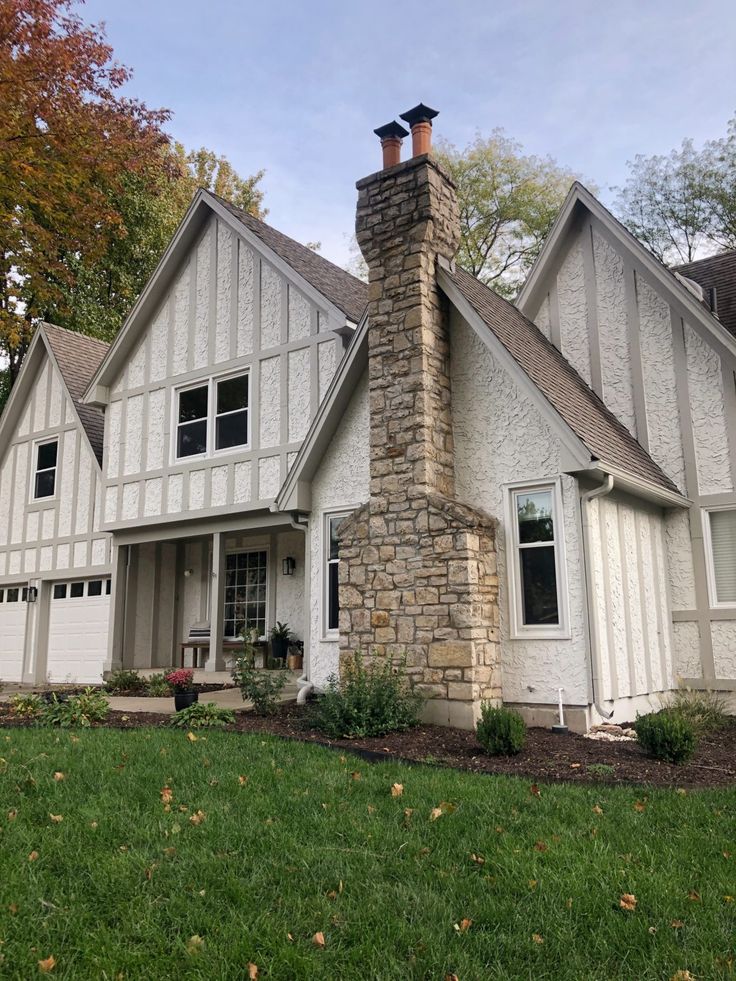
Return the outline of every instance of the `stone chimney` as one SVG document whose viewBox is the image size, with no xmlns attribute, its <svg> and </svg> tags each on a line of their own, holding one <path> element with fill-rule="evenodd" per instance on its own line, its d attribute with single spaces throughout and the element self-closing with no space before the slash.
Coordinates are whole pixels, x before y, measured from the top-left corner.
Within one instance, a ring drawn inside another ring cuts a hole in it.
<svg viewBox="0 0 736 981">
<path fill-rule="evenodd" d="M 453 182 L 429 153 L 423 152 L 358 181 L 356 236 L 369 270 L 370 501 L 343 522 L 340 528 L 340 640 L 342 656 L 359 648 L 395 658 L 407 654 L 410 678 L 429 698 L 426 715 L 431 721 L 472 727 L 482 699 L 499 697 L 497 588 L 494 519 L 455 499 L 454 459 L 447 299 L 437 289 L 437 259 L 452 262 L 460 240 L 458 205 Z M 414 149 L 431 147 L 431 121 L 438 113 L 421 104 L 401 117 L 411 125 Z"/>
</svg>

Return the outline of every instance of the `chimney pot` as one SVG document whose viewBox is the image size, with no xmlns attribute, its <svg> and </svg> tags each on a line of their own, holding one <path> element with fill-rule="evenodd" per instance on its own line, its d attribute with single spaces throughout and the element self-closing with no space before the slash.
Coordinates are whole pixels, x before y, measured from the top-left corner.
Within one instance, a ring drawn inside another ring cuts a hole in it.
<svg viewBox="0 0 736 981">
<path fill-rule="evenodd" d="M 381 145 L 383 153 L 383 169 L 394 166 L 400 163 L 401 157 L 401 147 L 403 138 L 409 135 L 408 131 L 396 121 L 391 122 L 374 130 L 374 132 L 381 140 Z"/>
<path fill-rule="evenodd" d="M 412 152 L 413 156 L 423 155 L 431 152 L 432 120 L 440 113 L 420 102 L 417 106 L 400 115 L 400 118 L 407 122 L 411 129 L 412 139 Z"/>
</svg>

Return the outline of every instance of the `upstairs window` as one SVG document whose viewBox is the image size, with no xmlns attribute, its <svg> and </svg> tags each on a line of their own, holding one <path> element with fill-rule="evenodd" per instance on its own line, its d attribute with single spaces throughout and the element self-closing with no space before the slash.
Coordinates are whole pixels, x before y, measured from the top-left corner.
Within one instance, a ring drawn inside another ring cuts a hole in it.
<svg viewBox="0 0 736 981">
<path fill-rule="evenodd" d="M 176 432 L 175 459 L 185 459 L 189 457 L 200 457 L 249 446 L 249 377 L 248 372 L 234 376 L 210 379 L 197 385 L 178 390 L 176 401 Z"/>
<path fill-rule="evenodd" d="M 707 558 L 710 584 L 711 602 L 713 606 L 736 606 L 736 508 L 708 511 L 706 525 L 709 533 L 710 545 Z"/>
<path fill-rule="evenodd" d="M 41 499 L 55 497 L 58 448 L 58 441 L 54 440 L 36 444 L 36 465 L 34 478 L 33 493 L 34 499 Z"/>
<path fill-rule="evenodd" d="M 566 636 L 565 582 L 564 559 L 562 553 L 562 520 L 558 484 L 550 484 L 511 489 L 509 514 L 510 548 L 509 553 L 510 567 L 512 636 L 518 637 L 557 637 Z"/>
</svg>

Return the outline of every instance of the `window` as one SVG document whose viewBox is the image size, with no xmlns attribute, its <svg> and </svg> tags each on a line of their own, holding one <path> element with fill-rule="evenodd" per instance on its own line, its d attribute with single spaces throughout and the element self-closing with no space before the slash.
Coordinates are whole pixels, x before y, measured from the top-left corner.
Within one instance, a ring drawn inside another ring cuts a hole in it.
<svg viewBox="0 0 736 981">
<path fill-rule="evenodd" d="M 509 567 L 512 637 L 562 637 L 567 633 L 565 602 L 564 565 L 561 534 L 562 524 L 559 503 L 559 484 L 511 488 L 509 522 L 510 534 Z"/>
<path fill-rule="evenodd" d="M 0 602 L 1 604 L 4 600 L 4 590 L 2 589 L 0 589 Z"/>
<path fill-rule="evenodd" d="M 193 387 L 178 390 L 176 405 L 176 438 L 175 455 L 177 459 L 202 456 L 249 446 L 249 377 L 248 372 L 234 376 L 210 379 Z"/>
<path fill-rule="evenodd" d="M 58 446 L 58 440 L 51 441 L 37 444 L 36 451 L 36 465 L 33 492 L 34 499 L 40 499 L 53 497 L 55 493 Z"/>
<path fill-rule="evenodd" d="M 84 595 L 84 582 L 75 582 L 70 584 L 70 598 L 78 598 Z"/>
<path fill-rule="evenodd" d="M 107 579 L 105 582 L 105 593 L 107 596 L 111 595 L 111 579 Z"/>
<path fill-rule="evenodd" d="M 90 580 L 88 583 L 87 593 L 88 597 L 97 596 L 102 596 L 102 580 Z"/>
<path fill-rule="evenodd" d="M 65 599 L 67 594 L 67 586 L 65 583 L 61 584 L 54 584 L 53 593 L 53 599 Z"/>
<path fill-rule="evenodd" d="M 6 594 L 6 598 L 7 602 L 18 602 L 19 598 L 19 588 L 8 588 Z"/>
<path fill-rule="evenodd" d="M 736 509 L 724 509 L 707 512 L 708 519 L 705 523 L 710 539 L 710 546 L 708 550 L 708 567 L 710 584 L 711 602 L 713 606 L 736 606 Z"/>
<path fill-rule="evenodd" d="M 178 392 L 177 445 L 176 456 L 181 458 L 207 454 L 207 425 L 209 394 L 209 385 L 204 385 L 196 388 L 186 389 Z"/>
<path fill-rule="evenodd" d="M 339 541 L 337 532 L 340 524 L 350 512 L 342 512 L 335 514 L 329 514 L 325 516 L 325 573 L 324 596 L 324 635 L 337 633 L 339 626 Z"/>
<path fill-rule="evenodd" d="M 265 638 L 266 630 L 268 554 L 266 550 L 255 550 L 227 554 L 226 560 L 224 637 L 229 638 L 237 638 L 246 626 L 255 627 L 258 638 Z"/>
</svg>

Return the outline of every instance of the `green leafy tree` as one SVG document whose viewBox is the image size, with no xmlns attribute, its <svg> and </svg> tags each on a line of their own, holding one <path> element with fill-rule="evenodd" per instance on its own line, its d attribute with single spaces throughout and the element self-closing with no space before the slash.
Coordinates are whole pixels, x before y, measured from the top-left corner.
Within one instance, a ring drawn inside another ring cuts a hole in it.
<svg viewBox="0 0 736 981">
<path fill-rule="evenodd" d="M 699 150 L 689 138 L 667 155 L 637 156 L 629 164 L 629 176 L 625 185 L 617 190 L 616 209 L 623 222 L 660 260 L 668 264 L 685 263 L 708 254 L 736 247 L 736 117 L 729 122 L 725 137 L 707 141 Z"/>
<path fill-rule="evenodd" d="M 474 141 L 461 150 L 446 141 L 439 141 L 436 155 L 456 183 L 460 212 L 462 237 L 457 259 L 461 266 L 503 295 L 513 297 L 517 292 L 542 245 L 576 175 L 560 166 L 551 158 L 524 154 L 522 145 L 507 137 L 502 129 L 495 129 L 487 139 L 477 135 Z"/>
</svg>

